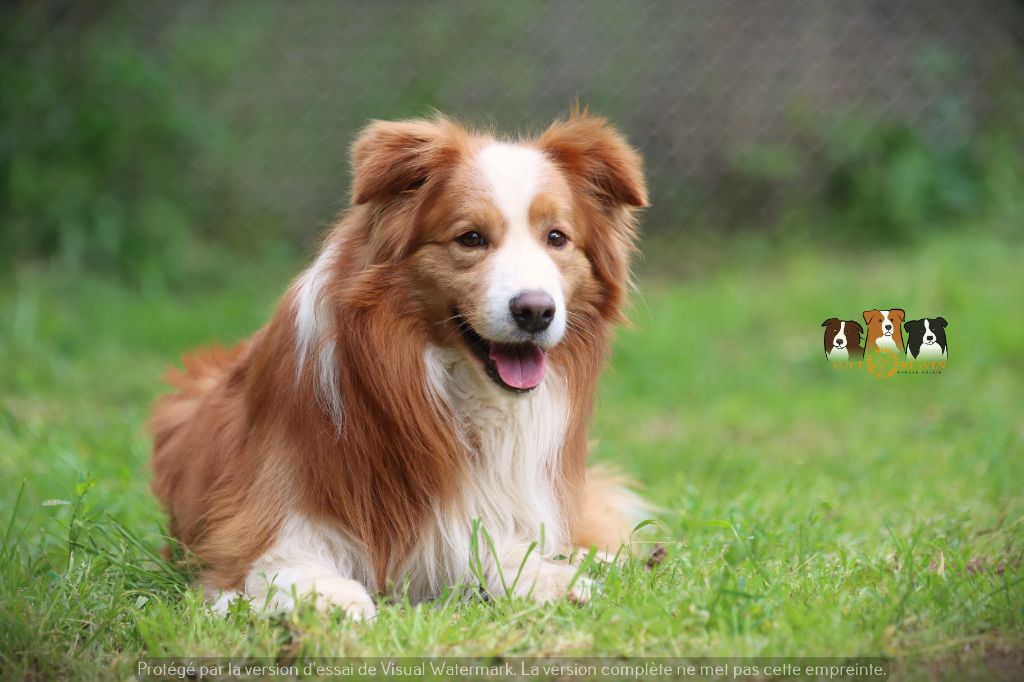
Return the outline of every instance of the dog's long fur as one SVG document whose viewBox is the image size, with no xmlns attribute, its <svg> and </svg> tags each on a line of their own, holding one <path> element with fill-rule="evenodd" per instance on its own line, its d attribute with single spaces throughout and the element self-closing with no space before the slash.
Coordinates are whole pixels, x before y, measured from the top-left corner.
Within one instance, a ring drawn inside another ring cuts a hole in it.
<svg viewBox="0 0 1024 682">
<path fill-rule="evenodd" d="M 405 589 L 415 601 L 468 580 L 473 519 L 492 537 L 499 556 L 482 556 L 490 590 L 498 592 L 520 564 L 526 568 L 518 592 L 540 598 L 587 598 L 585 588 L 567 589 L 573 570 L 552 559 L 580 545 L 615 550 L 629 533 L 632 497 L 611 474 L 586 470 L 587 431 L 598 375 L 608 356 L 611 326 L 621 318 L 635 236 L 635 209 L 647 203 L 640 158 L 604 120 L 576 113 L 532 140 L 505 143 L 445 119 L 371 123 L 354 143 L 352 205 L 330 232 L 313 264 L 290 286 L 269 323 L 249 340 L 229 350 L 203 350 L 185 357 L 185 370 L 169 375 L 176 392 L 159 399 L 152 416 L 154 491 L 170 512 L 172 531 L 203 563 L 202 581 L 211 596 L 236 591 L 288 607 L 291 592 L 320 594 L 320 602 L 362 617 L 375 613 L 368 593 Z M 524 242 L 542 278 L 562 283 L 564 334 L 545 348 L 548 372 L 538 387 L 519 395 L 496 385 L 467 347 L 451 311 L 465 306 L 465 323 L 492 323 L 484 309 L 498 259 L 512 256 L 496 246 L 472 250 L 458 244 L 450 221 L 463 214 L 493 233 L 497 246 L 512 239 L 556 225 L 570 236 L 564 248 Z M 523 195 L 529 210 L 519 219 L 510 199 Z M 537 188 L 518 185 L 532 172 Z M 543 538 L 544 544 L 531 554 L 528 544 Z"/>
</svg>

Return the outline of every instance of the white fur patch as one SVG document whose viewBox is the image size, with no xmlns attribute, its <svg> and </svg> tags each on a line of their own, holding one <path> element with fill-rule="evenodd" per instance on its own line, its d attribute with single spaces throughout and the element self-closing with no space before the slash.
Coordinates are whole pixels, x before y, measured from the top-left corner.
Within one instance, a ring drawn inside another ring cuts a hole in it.
<svg viewBox="0 0 1024 682">
<path fill-rule="evenodd" d="M 875 343 L 880 350 L 888 352 L 897 352 L 898 350 L 894 340 L 891 336 L 881 336 L 876 339 Z"/>
<path fill-rule="evenodd" d="M 311 266 L 295 282 L 295 321 L 297 357 L 296 378 L 300 376 L 306 362 L 312 354 L 316 381 L 316 398 L 340 431 L 343 421 L 342 402 L 338 386 L 334 335 L 329 302 L 325 300 L 324 289 L 328 281 L 330 267 L 337 254 L 335 245 L 328 242 Z"/>
<path fill-rule="evenodd" d="M 920 360 L 929 360 L 936 361 L 946 359 L 946 354 L 938 344 L 932 344 L 930 345 L 922 344 L 917 359 Z"/>
<path fill-rule="evenodd" d="M 845 321 L 841 322 L 839 330 L 833 339 L 833 347 L 826 353 L 827 359 L 834 361 L 845 361 L 849 359 L 849 353 L 847 347 L 847 338 L 845 332 Z"/>
<path fill-rule="evenodd" d="M 293 608 L 297 597 L 316 595 L 318 608 L 341 607 L 354 618 L 373 617 L 376 609 L 365 586 L 371 583 L 369 562 L 359 544 L 347 538 L 335 528 L 304 518 L 293 512 L 284 522 L 272 547 L 254 562 L 245 580 L 244 590 L 256 607 L 274 610 L 287 610 Z"/>
<path fill-rule="evenodd" d="M 479 537 L 480 557 L 490 587 L 500 594 L 504 586 L 510 589 L 529 545 L 537 542 L 513 591 L 524 595 L 536 588 L 550 594 L 556 581 L 564 588 L 574 572 L 567 574 L 549 558 L 568 549 L 569 540 L 555 492 L 559 459 L 570 407 L 563 380 L 551 370 L 543 383 L 527 395 L 513 395 L 498 387 L 471 363 L 477 362 L 459 350 L 428 347 L 425 353 L 428 382 L 436 397 L 450 407 L 465 442 L 480 444 L 467 455 L 467 470 L 460 484 L 461 505 L 445 507 L 434 505 L 432 522 L 400 572 L 400 580 L 408 580 L 410 599 L 420 599 L 437 594 L 447 586 L 464 584 L 474 579 L 470 571 L 472 520 L 477 518 L 492 539 L 498 555 L 493 558 L 483 537 Z"/>
<path fill-rule="evenodd" d="M 534 198 L 554 171 L 552 165 L 540 151 L 525 146 L 495 143 L 484 148 L 476 158 L 491 198 L 505 219 L 507 226 L 505 238 L 490 259 L 484 319 L 478 322 L 477 331 L 489 340 L 507 342 L 531 341 L 550 349 L 562 339 L 566 326 L 567 314 L 563 281 L 560 271 L 548 252 L 539 227 L 529 224 L 529 210 Z M 547 293 L 555 303 L 555 314 L 549 327 L 538 336 L 528 335 L 518 328 L 510 313 L 509 304 L 516 295 L 528 291 L 541 291 Z"/>
<path fill-rule="evenodd" d="M 216 614 L 221 615 L 227 615 L 230 605 L 238 598 L 245 599 L 245 595 L 235 590 L 226 590 L 212 595 L 208 595 L 211 610 Z"/>
<path fill-rule="evenodd" d="M 889 337 L 891 336 L 894 330 L 894 326 L 889 317 L 890 310 L 880 310 L 879 313 L 881 314 L 882 318 L 880 325 L 884 336 Z"/>
<path fill-rule="evenodd" d="M 845 361 L 849 360 L 849 351 L 845 348 L 833 348 L 827 355 L 827 359 L 833 361 Z"/>
<path fill-rule="evenodd" d="M 546 176 L 551 173 L 550 161 L 539 150 L 521 145 L 501 143 L 494 143 L 481 150 L 476 158 L 493 201 L 506 219 L 513 224 L 524 224 L 528 222 L 529 209 L 533 199 L 543 185 Z"/>
</svg>

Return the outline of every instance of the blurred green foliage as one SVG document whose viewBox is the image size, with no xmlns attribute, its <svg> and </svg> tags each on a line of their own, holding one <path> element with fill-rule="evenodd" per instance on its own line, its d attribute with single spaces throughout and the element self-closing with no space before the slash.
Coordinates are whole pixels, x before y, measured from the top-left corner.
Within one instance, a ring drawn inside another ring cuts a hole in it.
<svg viewBox="0 0 1024 682">
<path fill-rule="evenodd" d="M 1011 231 L 1024 220 L 1024 117 L 1024 91 L 1012 78 L 1003 78 L 999 106 L 982 121 L 976 119 L 970 103 L 948 92 L 937 98 L 938 104 L 923 108 L 914 124 L 868 111 L 849 111 L 822 117 L 795 114 L 793 124 L 801 133 L 791 142 L 739 146 L 723 176 L 717 193 L 731 197 L 723 223 L 732 226 L 829 223 L 842 237 L 908 242 L 942 228 L 958 228 L 984 216 L 990 226 L 1008 226 Z"/>
<path fill-rule="evenodd" d="M 1024 96 L 1018 80 L 995 73 L 992 81 L 1002 89 L 1002 97 L 993 100 L 994 108 L 981 120 L 968 100 L 942 85 L 956 79 L 956 67 L 950 53 L 932 45 L 923 78 L 934 78 L 935 99 L 923 105 L 914 125 L 870 116 L 846 116 L 826 130 L 824 162 L 826 177 L 822 198 L 824 207 L 841 220 L 846 229 L 871 237 L 885 237 L 906 240 L 940 227 L 962 225 L 964 220 L 973 220 L 980 216 L 1021 220 L 1023 216 L 1024 181 L 1024 121 L 1019 117 Z"/>
<path fill-rule="evenodd" d="M 137 33 L 119 28 L 119 19 L 129 5 L 118 3 L 106 6 L 42 3 L 30 6 L 0 8 L 0 199 L 0 267 L 17 259 L 43 259 L 63 269 L 111 272 L 137 283 L 159 283 L 185 277 L 196 254 L 189 247 L 194 238 L 212 236 L 237 246 L 242 243 L 232 226 L 246 223 L 248 216 L 238 210 L 231 184 L 192 172 L 194 165 L 224 142 L 222 132 L 181 96 L 182 75 L 174 62 L 175 50 L 157 51 Z M 213 60 L 217 50 L 208 50 L 207 58 Z"/>
<path fill-rule="evenodd" d="M 829 161 L 824 200 L 850 228 L 871 236 L 906 238 L 937 223 L 945 223 L 980 209 L 987 194 L 982 163 L 969 145 L 958 145 L 948 149 L 930 145 L 911 127 L 903 124 L 858 121 L 848 125 L 842 125 L 830 137 L 827 149 Z"/>
<path fill-rule="evenodd" d="M 122 33 L 112 31 L 100 21 L 89 30 L 57 23 L 44 12 L 15 13 L 10 7 L 3 9 L 4 38 L 0 44 L 0 74 L 4 95 L 0 103 L 0 221 L 0 254 L 4 257 L 55 257 L 64 267 L 114 268 L 132 277 L 149 277 L 165 272 L 189 229 L 202 220 L 203 211 L 181 179 L 196 141 L 189 126 L 189 116 L 173 95 L 166 72 Z M 123 115 L 127 110 L 141 115 Z"/>
<path fill-rule="evenodd" d="M 1019 224 L 1024 216 L 1024 88 L 1021 50 L 979 77 L 949 47 L 925 43 L 905 79 L 929 94 L 917 111 L 882 113 L 868 105 L 844 109 L 799 102 L 800 92 L 778 95 L 792 113 L 787 129 L 718 126 L 705 166 L 689 170 L 689 160 L 671 155 L 708 129 L 672 130 L 666 113 L 679 106 L 752 107 L 744 98 L 733 104 L 714 95 L 751 86 L 717 81 L 712 70 L 700 83 L 660 83 L 655 47 L 634 26 L 622 24 L 618 5 L 596 5 L 594 11 L 622 54 L 601 64 L 600 77 L 580 71 L 580 49 L 560 42 L 535 51 L 500 51 L 528 26 L 542 26 L 540 4 L 510 10 L 457 3 L 444 11 L 408 5 L 415 27 L 393 21 L 388 10 L 321 7 L 303 10 L 322 19 L 275 31 L 293 17 L 278 5 L 245 3 L 158 5 L 43 2 L 0 6 L 0 268 L 17 260 L 41 260 L 65 269 L 113 272 L 137 284 L 188 280 L 224 246 L 229 250 L 302 245 L 328 218 L 344 191 L 344 146 L 366 118 L 419 115 L 433 105 L 466 116 L 493 110 L 497 126 L 537 125 L 550 99 L 568 107 L 558 87 L 579 85 L 582 100 L 624 127 L 648 157 L 653 206 L 646 222 L 648 232 L 703 229 L 714 232 L 788 225 L 827 225 L 834 236 L 907 241 L 938 227 L 995 217 L 984 224 Z M 482 34 L 469 45 L 502 53 L 502 59 L 464 59 L 466 45 L 451 39 L 451 29 L 474 25 Z M 350 22 L 354 53 L 324 51 L 336 41 L 339 16 Z M 575 65 L 575 75 L 554 86 L 547 77 L 557 64 Z M 697 40 L 702 24 L 680 13 L 689 40 Z M 543 101 L 545 106 L 521 111 L 501 97 L 520 102 Z M 999 97 L 974 97 L 981 82 Z M 344 80 L 330 76 L 336 66 L 345 69 Z"/>
</svg>

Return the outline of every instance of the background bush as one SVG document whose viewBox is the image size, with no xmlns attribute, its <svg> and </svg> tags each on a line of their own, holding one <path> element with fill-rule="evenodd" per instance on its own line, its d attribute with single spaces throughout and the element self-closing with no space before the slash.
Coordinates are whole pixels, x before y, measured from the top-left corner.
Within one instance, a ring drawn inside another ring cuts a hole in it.
<svg viewBox="0 0 1024 682">
<path fill-rule="evenodd" d="M 236 228 L 250 217 L 234 210 L 239 204 L 229 179 L 195 173 L 200 158 L 216 152 L 225 133 L 181 96 L 183 80 L 179 60 L 165 57 L 122 23 L 129 5 L 104 7 L 40 3 L 24 7 L 3 7 L 0 66 L 3 95 L 0 106 L 0 264 L 19 259 L 47 259 L 62 268 L 110 271 L 135 281 L 157 283 L 186 273 L 190 242 L 207 236 L 233 248 L 245 245 Z"/>
<path fill-rule="evenodd" d="M 0 114 L 3 141 L 0 154 L 0 204 L 3 208 L 0 250 L 6 257 L 51 257 L 70 267 L 114 268 L 138 277 L 170 265 L 185 234 L 202 221 L 204 210 L 189 190 L 187 161 L 198 141 L 190 126 L 190 117 L 176 99 L 167 73 L 126 35 L 105 24 L 101 16 L 85 17 L 85 24 L 63 22 L 56 14 L 38 11 L 18 16 L 13 8 L 6 7 L 0 71 L 4 94 Z"/>
<path fill-rule="evenodd" d="M 1024 128 L 1020 115 L 1024 85 L 1024 5 L 1008 0 L 991 0 L 982 11 L 953 1 L 795 5 L 780 13 L 775 3 L 511 3 L 305 3 L 301 6 L 229 1 L 212 5 L 188 0 L 175 4 L 43 2 L 4 5 L 0 12 L 0 264 L 32 259 L 65 268 L 114 272 L 135 282 L 182 281 L 220 250 L 307 248 L 345 202 L 347 145 L 367 119 L 424 115 L 433 107 L 503 129 L 537 129 L 578 99 L 613 119 L 645 153 L 652 190 L 652 206 L 644 223 L 648 232 L 763 230 L 783 226 L 847 237 L 905 241 L 983 214 L 1012 229 L 1024 214 Z"/>
</svg>

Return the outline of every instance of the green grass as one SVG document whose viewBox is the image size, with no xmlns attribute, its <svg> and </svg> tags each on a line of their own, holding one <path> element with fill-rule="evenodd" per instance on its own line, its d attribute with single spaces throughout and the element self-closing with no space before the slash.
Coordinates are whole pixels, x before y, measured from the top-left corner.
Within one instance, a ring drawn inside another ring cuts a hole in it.
<svg viewBox="0 0 1024 682">
<path fill-rule="evenodd" d="M 159 558 L 164 517 L 148 491 L 148 441 L 142 426 L 164 369 L 191 345 L 234 341 L 262 324 L 293 269 L 247 265 L 236 279 L 208 282 L 184 293 L 129 292 L 101 280 L 77 280 L 25 270 L 10 275 L 0 293 L 0 505 L 0 657 L 6 677 L 107 676 L 111 665 L 127 674 L 138 655 L 310 656 L 315 655 L 804 655 L 891 656 L 909 678 L 928 668 L 956 675 L 1024 648 L 1024 419 L 1024 334 L 1021 322 L 1021 243 L 962 233 L 941 235 L 906 249 L 815 247 L 798 240 L 753 239 L 677 252 L 682 263 L 711 263 L 685 282 L 647 275 L 603 383 L 594 426 L 595 458 L 619 462 L 665 510 L 657 532 L 668 557 L 651 570 L 643 560 L 595 569 L 604 591 L 590 606 L 536 605 L 515 601 L 383 605 L 376 621 L 359 624 L 305 610 L 283 617 L 264 617 L 238 609 L 225 619 L 210 615 L 183 575 Z M 833 371 L 823 357 L 820 322 L 830 316 L 859 319 L 862 309 L 904 306 L 910 317 L 943 315 L 949 321 L 950 359 L 945 373 L 876 379 L 865 372 Z"/>
</svg>

